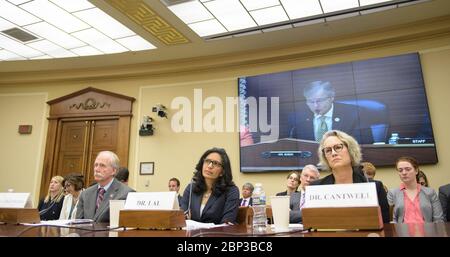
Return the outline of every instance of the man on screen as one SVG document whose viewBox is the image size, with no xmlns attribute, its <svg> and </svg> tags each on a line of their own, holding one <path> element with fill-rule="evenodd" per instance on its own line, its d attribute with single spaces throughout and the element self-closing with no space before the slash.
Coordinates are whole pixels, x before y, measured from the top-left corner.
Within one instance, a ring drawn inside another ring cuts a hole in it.
<svg viewBox="0 0 450 257">
<path fill-rule="evenodd" d="M 289 137 L 315 141 L 318 142 L 322 139 L 323 134 L 330 130 L 339 130 L 344 131 L 352 135 L 359 143 L 372 143 L 372 138 L 364 136 L 362 139 L 360 128 L 359 119 L 359 107 L 355 105 L 335 102 L 335 90 L 328 81 L 314 81 L 304 88 L 304 96 L 306 100 L 306 106 L 302 107 L 293 115 L 289 116 Z"/>
</svg>

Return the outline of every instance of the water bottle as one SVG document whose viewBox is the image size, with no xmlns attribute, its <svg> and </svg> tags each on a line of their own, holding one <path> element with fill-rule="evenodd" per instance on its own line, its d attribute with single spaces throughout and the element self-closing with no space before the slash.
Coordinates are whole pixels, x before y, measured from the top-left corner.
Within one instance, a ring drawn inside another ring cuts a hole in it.
<svg viewBox="0 0 450 257">
<path fill-rule="evenodd" d="M 252 206 L 254 214 L 253 215 L 253 226 L 252 226 L 254 231 L 257 232 L 265 231 L 267 226 L 266 204 L 266 196 L 261 183 L 256 183 L 255 186 L 252 196 Z"/>
<path fill-rule="evenodd" d="M 398 144 L 399 134 L 397 133 L 392 133 L 390 138 L 389 139 L 389 144 Z"/>
</svg>

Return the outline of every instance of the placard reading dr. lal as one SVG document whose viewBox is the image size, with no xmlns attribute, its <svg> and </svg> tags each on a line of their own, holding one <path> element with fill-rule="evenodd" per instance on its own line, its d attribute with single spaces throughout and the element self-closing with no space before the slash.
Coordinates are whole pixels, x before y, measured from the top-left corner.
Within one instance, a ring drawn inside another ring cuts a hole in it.
<svg viewBox="0 0 450 257">
<path fill-rule="evenodd" d="M 374 182 L 368 183 L 341 184 L 329 185 L 306 186 L 305 195 L 305 203 L 304 208 L 338 207 L 359 207 L 378 206 L 378 201 L 377 197 L 376 186 Z"/>
<path fill-rule="evenodd" d="M 128 193 L 124 208 L 126 210 L 179 210 L 178 198 L 175 192 L 131 192 Z"/>
</svg>

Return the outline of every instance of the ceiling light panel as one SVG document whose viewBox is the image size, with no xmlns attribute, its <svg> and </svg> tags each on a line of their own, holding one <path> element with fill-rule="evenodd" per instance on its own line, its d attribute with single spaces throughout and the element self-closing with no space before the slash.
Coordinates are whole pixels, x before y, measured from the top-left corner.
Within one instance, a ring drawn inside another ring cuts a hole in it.
<svg viewBox="0 0 450 257">
<path fill-rule="evenodd" d="M 87 44 L 76 38 L 49 24 L 45 22 L 41 22 L 23 27 L 25 29 L 34 33 L 42 38 L 46 38 L 56 44 L 67 49 L 79 47 L 86 45 Z"/>
<path fill-rule="evenodd" d="M 201 21 L 209 20 L 214 18 L 211 14 L 205 7 L 204 5 L 197 1 L 192 1 L 188 2 L 176 5 L 170 6 L 168 8 L 185 23 L 188 24 Z"/>
<path fill-rule="evenodd" d="M 362 6 L 376 4 L 387 2 L 391 2 L 393 0 L 359 0 L 360 4 L 360 6 Z"/>
<path fill-rule="evenodd" d="M 304 0 L 300 1 L 296 0 L 280 0 L 283 5 L 290 19 L 296 19 L 313 16 L 323 14 L 322 9 L 318 0 Z"/>
<path fill-rule="evenodd" d="M 283 8 L 280 6 L 273 6 L 275 7 L 266 8 L 253 11 L 250 12 L 250 13 L 257 23 L 259 25 L 265 25 L 284 21 L 289 20 L 289 19 Z"/>
<path fill-rule="evenodd" d="M 49 0 L 53 3 L 57 5 L 65 10 L 70 13 L 87 9 L 94 8 L 96 7 L 86 0 Z"/>
<path fill-rule="evenodd" d="M 100 55 L 104 53 L 95 48 L 90 46 L 86 46 L 84 47 L 83 47 L 71 49 L 72 52 L 80 56 L 81 56 Z"/>
<path fill-rule="evenodd" d="M 214 0 L 216 1 L 206 2 L 204 4 L 213 15 L 217 18 L 220 23 L 224 25 L 227 30 L 231 31 L 243 29 L 257 26 L 253 19 L 239 1 L 240 0 Z"/>
<path fill-rule="evenodd" d="M 24 60 L 27 59 L 23 57 L 9 51 L 3 49 L 1 50 L 0 51 L 0 60 Z"/>
<path fill-rule="evenodd" d="M 27 46 L 31 47 L 54 58 L 73 57 L 77 56 L 77 55 L 61 47 L 60 47 L 53 43 L 47 40 L 41 40 L 36 42 L 30 43 L 28 43 Z"/>
<path fill-rule="evenodd" d="M 101 33 L 95 29 L 91 29 L 85 30 L 78 32 L 73 33 L 72 35 L 98 49 L 101 49 L 102 52 L 110 54 L 112 53 L 116 53 L 128 51 L 128 49 L 127 49 L 115 41 Z"/>
<path fill-rule="evenodd" d="M 95 8 L 87 10 L 84 11 L 76 12 L 73 14 L 79 18 L 79 19 L 84 21 L 93 27 L 97 29 L 106 35 L 114 39 L 130 36 L 136 34 L 130 30 L 119 22 L 114 19 L 99 9 Z"/>
<path fill-rule="evenodd" d="M 87 0 L 0 0 L 0 45 L 0 50 L 4 51 L 0 60 L 34 59 L 57 58 L 75 56 L 96 55 L 114 53 L 155 49 L 155 46 L 91 3 Z M 38 38 L 26 43 L 1 32 L 10 29 L 26 32 Z M 206 12 L 208 10 L 200 4 Z M 210 14 L 209 19 L 213 18 Z"/>
<path fill-rule="evenodd" d="M 138 51 L 155 48 L 155 46 L 154 46 L 138 36 L 132 36 L 130 37 L 122 38 L 117 40 L 119 43 L 127 48 L 132 51 Z"/>
<path fill-rule="evenodd" d="M 23 56 L 28 58 L 42 55 L 42 53 L 36 50 L 18 42 L 5 36 L 1 34 L 0 35 L 0 48 L 3 48 L 18 55 Z"/>
<path fill-rule="evenodd" d="M 78 31 L 89 28 L 89 26 L 63 9 L 57 6 L 46 0 L 36 0 L 21 5 L 21 7 L 29 12 L 53 25 L 63 30 L 68 33 Z"/>
<path fill-rule="evenodd" d="M 11 22 L 20 26 L 26 25 L 37 22 L 41 21 L 40 19 L 25 11 L 8 2 L 4 0 L 0 0 L 0 17 L 1 17 Z"/>
<path fill-rule="evenodd" d="M 189 24 L 188 26 L 201 37 L 213 35 L 227 32 L 227 31 L 217 20 L 213 19 L 214 20 L 210 20 Z"/>
<path fill-rule="evenodd" d="M 241 0 L 241 2 L 248 11 L 270 7 L 277 6 L 275 5 L 280 5 L 280 2 L 277 0 Z"/>
<path fill-rule="evenodd" d="M 332 0 L 320 0 L 324 13 L 328 13 L 332 12 L 339 11 L 347 9 L 355 8 L 359 7 L 359 4 L 358 0 L 338 0 L 340 1 Z"/>
<path fill-rule="evenodd" d="M 16 25 L 0 17 L 0 31 L 1 31 L 9 29 L 16 27 Z"/>
</svg>

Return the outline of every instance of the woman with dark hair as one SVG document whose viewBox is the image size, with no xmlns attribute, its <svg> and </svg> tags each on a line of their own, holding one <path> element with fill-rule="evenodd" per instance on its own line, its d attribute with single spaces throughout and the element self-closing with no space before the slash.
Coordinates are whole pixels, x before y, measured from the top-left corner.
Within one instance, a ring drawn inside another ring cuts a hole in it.
<svg viewBox="0 0 450 257">
<path fill-rule="evenodd" d="M 389 204 L 394 206 L 393 213 L 393 221 L 397 223 L 413 223 L 436 222 L 440 222 L 444 221 L 443 211 L 438 197 L 434 189 L 422 185 L 418 183 L 417 177 L 420 170 L 419 165 L 416 159 L 408 156 L 397 158 L 396 167 L 401 182 L 400 187 L 389 190 L 388 195 Z"/>
<path fill-rule="evenodd" d="M 77 207 L 79 196 L 84 189 L 84 176 L 80 174 L 73 173 L 66 175 L 64 183 L 64 187 L 68 194 L 65 196 L 61 212 L 59 218 L 61 220 L 71 219 L 75 219 Z"/>
<path fill-rule="evenodd" d="M 313 181 L 310 185 L 344 184 L 358 183 L 375 182 L 378 200 L 383 220 L 383 223 L 389 223 L 389 206 L 387 201 L 386 192 L 383 187 L 382 182 L 367 178 L 361 168 L 361 164 L 360 164 L 362 156 L 359 144 L 353 137 L 339 130 L 333 130 L 325 133 L 322 138 L 319 145 L 318 152 L 321 168 L 326 171 L 331 171 L 331 174 L 319 180 Z"/>
<path fill-rule="evenodd" d="M 236 223 L 239 203 L 239 190 L 232 180 L 232 173 L 230 161 L 225 150 L 221 148 L 213 148 L 206 151 L 201 157 L 196 166 L 196 171 L 191 182 L 185 189 L 181 203 L 181 207 L 186 213 L 190 219 L 201 222 L 218 224 L 225 223 Z"/>
</svg>

